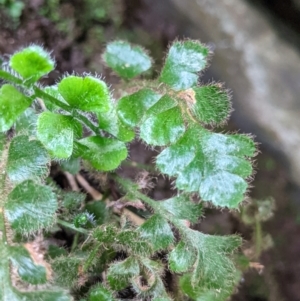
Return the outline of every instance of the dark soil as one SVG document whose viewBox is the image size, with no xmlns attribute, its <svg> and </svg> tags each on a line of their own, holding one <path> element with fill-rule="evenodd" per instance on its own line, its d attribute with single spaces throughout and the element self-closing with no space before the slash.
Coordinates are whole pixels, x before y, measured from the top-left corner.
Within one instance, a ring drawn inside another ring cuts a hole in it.
<svg viewBox="0 0 300 301">
<path fill-rule="evenodd" d="M 52 84 L 66 72 L 73 72 L 80 73 L 93 71 L 103 74 L 113 85 L 115 78 L 108 73 L 101 63 L 101 54 L 105 41 L 121 37 L 143 45 L 148 48 L 156 60 L 156 72 L 161 62 L 162 56 L 169 42 L 180 34 L 178 16 L 168 13 L 164 15 L 169 9 L 161 0 L 153 4 L 148 0 L 116 1 L 117 10 L 105 20 L 91 20 L 86 27 L 80 17 L 85 12 L 81 6 L 82 1 L 60 1 L 59 9 L 65 24 L 61 24 L 47 16 L 40 15 L 41 9 L 48 1 L 38 0 L 29 0 L 26 4 L 18 25 L 0 13 L 0 55 L 10 54 L 19 48 L 34 42 L 42 44 L 48 49 L 52 50 L 57 62 L 56 71 L 51 73 L 46 80 L 47 84 Z M 279 163 L 276 156 L 261 145 L 260 149 L 261 153 L 257 157 L 257 170 L 249 198 L 262 199 L 272 196 L 276 201 L 276 211 L 273 218 L 263 225 L 263 231 L 270 234 L 273 239 L 274 247 L 263 253 L 259 260 L 265 267 L 264 272 L 260 274 L 254 269 L 247 272 L 244 277 L 233 300 L 238 301 L 300 301 L 299 283 L 300 283 L 300 216 L 297 212 L 300 205 L 296 203 L 300 191 L 289 182 L 286 168 Z M 252 229 L 242 224 L 237 213 L 221 212 L 207 208 L 205 220 L 197 227 L 206 233 L 219 234 L 240 233 L 246 241 L 252 239 Z M 141 163 L 149 164 L 155 152 L 147 150 L 137 143 L 131 146 L 131 156 Z M 170 190 L 170 183 L 158 178 L 158 188 L 153 197 L 160 200 L 171 195 L 175 192 Z M 122 170 L 129 175 L 134 175 L 134 171 L 128 169 Z M 297 21 L 292 14 L 291 26 Z M 236 130 L 235 125 L 229 124 L 230 130 Z M 64 25 L 68 30 L 62 30 Z M 118 21 L 114 20 L 117 14 Z"/>
</svg>

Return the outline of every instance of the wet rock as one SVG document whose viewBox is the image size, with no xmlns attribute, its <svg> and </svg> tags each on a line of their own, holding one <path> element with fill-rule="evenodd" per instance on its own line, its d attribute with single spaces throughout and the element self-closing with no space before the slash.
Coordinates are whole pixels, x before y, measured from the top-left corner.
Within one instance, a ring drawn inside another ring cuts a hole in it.
<svg viewBox="0 0 300 301">
<path fill-rule="evenodd" d="M 172 0 L 180 11 L 185 14 L 190 23 L 185 35 L 199 39 L 203 42 L 207 43 L 214 49 L 214 55 L 210 69 L 215 77 L 225 82 L 233 91 L 233 99 L 235 111 L 233 116 L 242 129 L 256 133 L 259 140 L 284 154 L 290 169 L 293 181 L 300 185 L 300 57 L 298 49 L 284 39 L 282 34 L 278 34 L 272 22 L 262 13 L 245 1 L 239 0 L 226 0 L 222 1 L 216 0 Z"/>
</svg>

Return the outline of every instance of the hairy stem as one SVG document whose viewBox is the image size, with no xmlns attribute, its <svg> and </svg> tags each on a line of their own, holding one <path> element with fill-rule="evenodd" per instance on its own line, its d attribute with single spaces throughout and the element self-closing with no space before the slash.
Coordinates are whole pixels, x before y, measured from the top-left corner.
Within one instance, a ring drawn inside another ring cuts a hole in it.
<svg viewBox="0 0 300 301">
<path fill-rule="evenodd" d="M 68 222 L 58 219 L 57 218 L 57 223 L 65 227 L 80 233 L 87 235 L 89 234 L 89 230 L 88 232 L 86 229 L 74 227 L 76 226 Z"/>
</svg>

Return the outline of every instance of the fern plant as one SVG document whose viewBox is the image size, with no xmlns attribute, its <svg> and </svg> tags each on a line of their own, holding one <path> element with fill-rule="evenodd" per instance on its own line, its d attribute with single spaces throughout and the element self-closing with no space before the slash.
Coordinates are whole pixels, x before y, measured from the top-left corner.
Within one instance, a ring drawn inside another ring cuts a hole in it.
<svg viewBox="0 0 300 301">
<path fill-rule="evenodd" d="M 210 50 L 196 40 L 176 41 L 169 48 L 162 71 L 157 79 L 146 80 L 139 76 L 151 68 L 152 60 L 142 48 L 120 41 L 109 43 L 103 55 L 104 62 L 122 79 L 116 91 L 117 102 L 104 79 L 90 74 L 63 76 L 55 86 L 44 86 L 38 81 L 54 69 L 55 63 L 50 54 L 40 46 L 35 45 L 19 50 L 2 63 L 0 74 L 2 81 L 0 92 L 1 169 L 0 234 L 0 300 L 106 300 L 121 300 L 126 293 L 140 300 L 166 301 L 171 300 L 195 300 L 199 301 L 226 300 L 233 293 L 241 275 L 235 261 L 235 251 L 240 248 L 242 240 L 238 235 L 224 236 L 210 235 L 194 230 L 192 225 L 198 222 L 203 213 L 203 205 L 205 201 L 220 208 L 238 208 L 245 197 L 252 172 L 251 160 L 257 149 L 250 135 L 217 133 L 213 130 L 226 122 L 231 111 L 230 96 L 222 84 L 199 85 L 199 74 L 207 67 L 210 56 Z M 174 197 L 161 201 L 152 200 L 145 192 L 145 185 L 119 175 L 118 167 L 129 158 L 128 145 L 136 138 L 159 151 L 155 159 L 157 171 L 173 179 L 176 190 Z M 112 206 L 106 206 L 110 197 L 107 193 L 93 202 L 86 202 L 84 193 L 61 190 L 49 177 L 50 167 L 58 164 L 61 169 L 77 175 L 81 167 L 93 173 L 104 174 L 118 185 L 123 194 L 118 218 Z M 51 244 L 46 249 L 41 242 L 54 231 L 56 225 L 69 229 L 74 235 L 75 243 L 71 251 Z M 147 209 L 147 217 L 136 221 L 122 211 L 133 214 L 134 207 Z M 167 285 L 165 275 L 171 272 L 175 284 L 173 288 Z"/>
</svg>

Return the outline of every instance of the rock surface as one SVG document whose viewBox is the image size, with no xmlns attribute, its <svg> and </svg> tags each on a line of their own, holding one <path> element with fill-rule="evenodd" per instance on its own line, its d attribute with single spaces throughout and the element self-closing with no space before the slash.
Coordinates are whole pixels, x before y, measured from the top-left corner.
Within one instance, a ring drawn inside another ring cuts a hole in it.
<svg viewBox="0 0 300 301">
<path fill-rule="evenodd" d="M 214 49 L 214 55 L 210 69 L 215 77 L 225 82 L 233 91 L 233 99 L 235 111 L 233 116 L 240 127 L 244 130 L 255 132 L 259 140 L 285 155 L 294 182 L 300 185 L 300 58 L 299 51 L 278 34 L 269 20 L 260 12 L 243 0 L 172 0 L 181 12 L 185 14 L 190 23 L 184 34 L 209 44 Z"/>
</svg>

